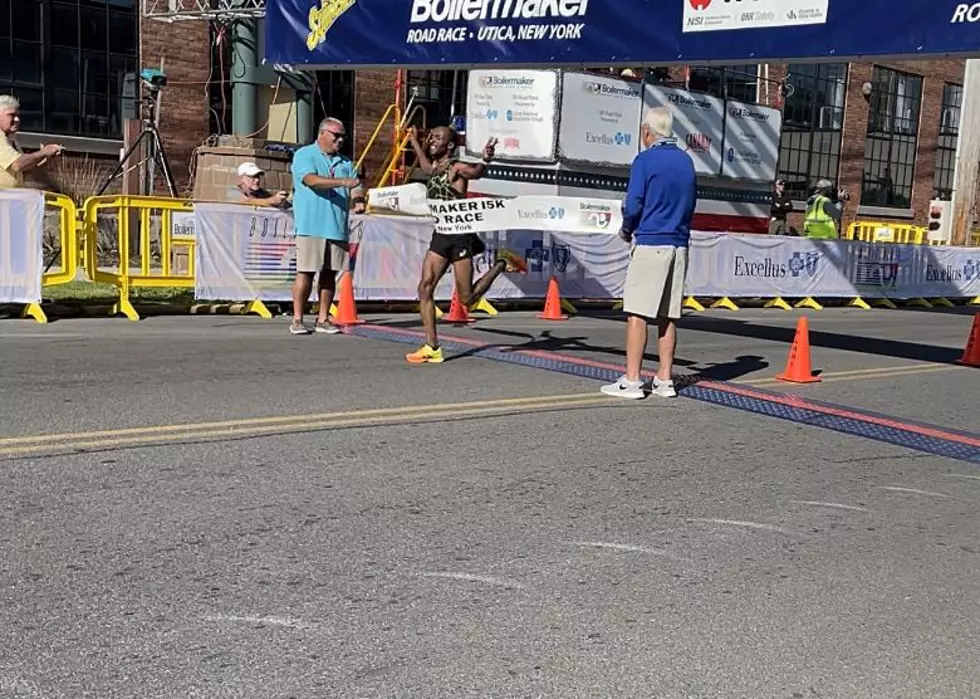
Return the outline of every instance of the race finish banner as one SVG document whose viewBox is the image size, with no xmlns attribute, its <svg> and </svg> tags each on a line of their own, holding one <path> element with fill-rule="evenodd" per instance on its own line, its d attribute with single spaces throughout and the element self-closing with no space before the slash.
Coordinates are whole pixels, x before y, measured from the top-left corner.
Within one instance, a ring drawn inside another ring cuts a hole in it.
<svg viewBox="0 0 980 699">
<path fill-rule="evenodd" d="M 43 194 L 39 190 L 25 189 L 0 189 L 0 303 L 40 303 L 42 294 L 43 258 L 43 238 L 45 203 Z"/>
<path fill-rule="evenodd" d="M 520 196 L 512 198 L 475 197 L 457 200 L 431 200 L 427 201 L 428 215 L 432 220 L 433 230 L 442 234 L 461 234 L 511 230 L 530 230 L 572 233 L 617 233 L 622 225 L 621 204 L 616 200 L 551 196 Z M 368 205 L 372 213 L 392 214 L 405 212 L 408 207 L 404 202 L 415 200 L 424 186 L 418 183 L 368 190 Z M 417 203 L 411 206 L 417 212 L 422 206 Z"/>
<path fill-rule="evenodd" d="M 443 69 L 486 66 L 514 68 L 547 65 L 653 65 L 711 62 L 762 62 L 812 58 L 839 61 L 880 56 L 920 58 L 939 55 L 980 55 L 980 3 L 943 0 L 648 0 L 266 0 L 266 62 L 315 69 L 366 67 L 431 66 Z"/>
</svg>

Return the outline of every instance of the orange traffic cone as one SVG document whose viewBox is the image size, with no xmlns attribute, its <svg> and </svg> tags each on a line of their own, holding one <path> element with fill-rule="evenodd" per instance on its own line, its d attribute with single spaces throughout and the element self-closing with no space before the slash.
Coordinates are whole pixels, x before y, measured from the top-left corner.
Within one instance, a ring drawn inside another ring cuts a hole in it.
<svg viewBox="0 0 980 699">
<path fill-rule="evenodd" d="M 559 289 L 559 285 L 556 277 L 552 276 L 549 280 L 548 288 L 543 312 L 536 315 L 540 319 L 554 321 L 563 321 L 568 319 L 568 316 L 562 313 L 562 304 Z"/>
<path fill-rule="evenodd" d="M 451 324 L 468 324 L 477 322 L 475 318 L 469 315 L 469 309 L 463 304 L 459 300 L 458 292 L 454 289 L 449 312 L 441 318 L 443 321 Z"/>
<path fill-rule="evenodd" d="M 785 371 L 777 376 L 778 380 L 796 383 L 809 383 L 818 382 L 822 379 L 813 375 L 811 364 L 808 318 L 804 316 L 799 319 L 793 343 L 790 350 L 788 361 Z"/>
<path fill-rule="evenodd" d="M 366 322 L 359 319 L 354 298 L 354 291 L 352 277 L 352 273 L 348 271 L 342 275 L 338 297 L 337 312 L 334 318 L 334 322 L 338 325 L 354 325 Z"/>
<path fill-rule="evenodd" d="M 963 356 L 957 362 L 964 365 L 980 367 L 980 313 L 976 313 L 974 317 L 972 328 L 966 344 Z"/>
</svg>

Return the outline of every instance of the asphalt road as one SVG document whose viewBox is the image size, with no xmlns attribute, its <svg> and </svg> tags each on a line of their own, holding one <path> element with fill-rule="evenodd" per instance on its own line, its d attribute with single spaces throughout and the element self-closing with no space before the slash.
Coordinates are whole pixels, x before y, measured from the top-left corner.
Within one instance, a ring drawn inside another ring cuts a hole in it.
<svg viewBox="0 0 980 699">
<path fill-rule="evenodd" d="M 42 327 L 19 321 L 0 322 L 0 540 L 5 554 L 0 565 L 0 698 L 67 697 L 381 697 L 972 698 L 980 695 L 980 471 L 973 465 L 686 399 L 620 404 L 601 397 L 594 381 L 467 356 L 436 366 L 406 366 L 404 345 L 354 337 L 290 337 L 283 322 L 221 317 L 72 321 Z M 830 310 L 810 315 L 814 361 L 825 381 L 781 390 L 980 433 L 979 371 L 955 366 L 972 320 L 966 314 Z M 744 311 L 685 319 L 679 369 L 780 389 L 770 378 L 782 368 L 797 314 Z M 527 314 L 506 314 L 448 334 L 619 363 L 623 327 L 616 318 L 584 318 L 548 325 Z M 407 326 L 407 316 L 382 319 Z"/>
</svg>

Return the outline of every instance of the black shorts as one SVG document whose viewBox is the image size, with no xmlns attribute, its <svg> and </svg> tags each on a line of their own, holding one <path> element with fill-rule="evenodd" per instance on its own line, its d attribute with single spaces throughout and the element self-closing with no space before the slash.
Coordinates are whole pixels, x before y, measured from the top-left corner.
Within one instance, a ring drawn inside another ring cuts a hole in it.
<svg viewBox="0 0 980 699">
<path fill-rule="evenodd" d="M 485 252 L 486 248 L 485 244 L 477 234 L 443 234 L 437 232 L 433 234 L 430 244 L 429 250 L 451 262 L 473 258 Z"/>
</svg>

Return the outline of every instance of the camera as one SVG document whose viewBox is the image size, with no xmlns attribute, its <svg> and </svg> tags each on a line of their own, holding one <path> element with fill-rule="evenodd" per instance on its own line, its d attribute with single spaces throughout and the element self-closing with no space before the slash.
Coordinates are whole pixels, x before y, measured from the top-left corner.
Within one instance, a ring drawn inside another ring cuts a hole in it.
<svg viewBox="0 0 980 699">
<path fill-rule="evenodd" d="M 165 74 L 159 70 L 150 68 L 143 68 L 140 73 L 140 77 L 150 90 L 157 91 L 167 85 L 167 78 Z"/>
</svg>

